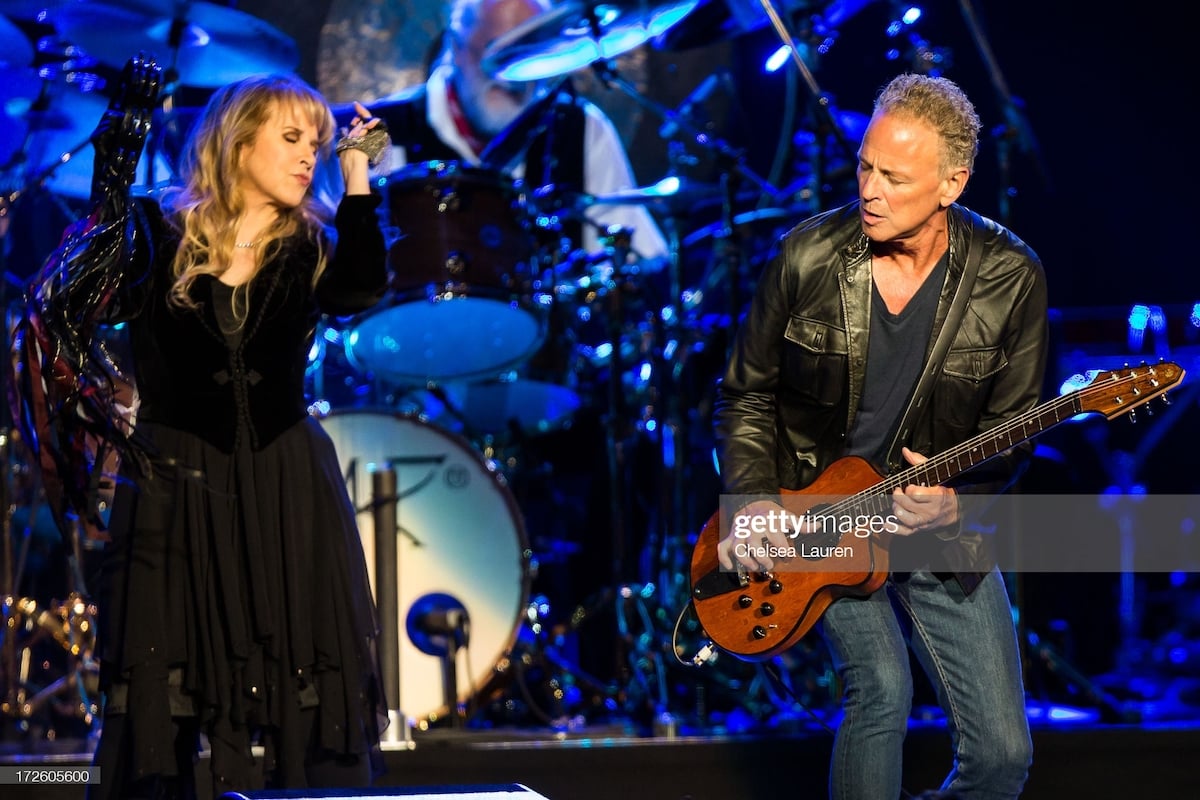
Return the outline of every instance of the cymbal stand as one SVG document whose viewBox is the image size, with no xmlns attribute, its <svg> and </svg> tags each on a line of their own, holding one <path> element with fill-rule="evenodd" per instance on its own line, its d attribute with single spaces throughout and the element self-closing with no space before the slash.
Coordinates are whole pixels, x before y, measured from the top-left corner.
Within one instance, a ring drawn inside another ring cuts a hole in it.
<svg viewBox="0 0 1200 800">
<path fill-rule="evenodd" d="M 678 219 L 673 215 L 667 215 L 664 226 L 669 246 L 670 310 L 669 324 L 664 325 L 661 314 L 655 315 L 662 333 L 658 341 L 671 349 L 666 353 L 661 345 L 656 349 L 659 359 L 657 374 L 661 375 L 658 401 L 664 405 L 665 411 L 660 420 L 663 452 L 661 460 L 669 478 L 663 485 L 665 530 L 661 538 L 657 562 L 660 572 L 657 578 L 666 596 L 674 598 L 674 579 L 684 574 L 667 568 L 671 553 L 678 549 L 688 529 L 685 512 L 686 504 L 688 453 L 690 427 L 678 372 L 685 349 L 691 344 L 684 341 L 682 269 Z"/>
<path fill-rule="evenodd" d="M 607 248 L 613 263 L 613 274 L 605 296 L 606 306 L 607 335 L 612 347 L 608 365 L 607 398 L 608 413 L 605 421 L 607 462 L 609 477 L 609 505 L 613 532 L 612 579 L 619 585 L 634 578 L 627 573 L 629 552 L 629 497 L 625 490 L 627 430 L 625 424 L 628 414 L 623 383 L 624 368 L 622 346 L 624 311 L 623 295 L 627 278 L 624 266 L 631 251 L 631 231 L 620 227 L 608 231 Z"/>
<path fill-rule="evenodd" d="M 810 93 L 816 100 L 817 109 L 846 156 L 854 158 L 857 148 L 849 141 L 844 129 L 833 112 L 831 98 L 821 90 L 812 72 L 801 56 L 796 38 L 789 30 L 770 0 L 759 0 L 782 44 L 788 48 L 789 53 Z"/>
<path fill-rule="evenodd" d="M 998 197 L 998 220 L 1005 225 L 1011 224 L 1011 210 L 1010 199 L 1014 193 L 1010 184 L 1011 165 L 1010 154 L 1011 143 L 1015 141 L 1020 150 L 1032 156 L 1036 170 L 1047 188 L 1051 186 L 1048 170 L 1043 161 L 1038 144 L 1028 120 L 1023 111 L 1023 103 L 1012 95 L 990 46 L 974 8 L 970 0 L 959 0 L 960 9 L 978 50 L 985 63 L 994 88 L 1003 108 L 1005 123 L 997 127 L 993 132 L 997 142 L 997 157 L 1000 174 L 1000 183 Z"/>
<path fill-rule="evenodd" d="M 669 125 L 674 132 L 671 137 L 679 136 L 714 154 L 721 165 L 724 200 L 722 208 L 722 222 L 724 230 L 732 237 L 734 230 L 734 208 L 735 182 L 746 181 L 758 188 L 761 195 L 777 205 L 783 199 L 779 190 L 747 165 L 744 152 L 697 126 L 686 113 L 681 113 L 642 95 L 636 87 L 618 75 L 608 61 L 598 60 L 591 65 L 602 85 L 622 91 L 644 108 Z M 738 303 L 730 319 L 731 335 L 740 309 L 740 301 L 735 290 L 729 301 Z M 679 303 L 681 288 L 672 283 L 673 303 Z M 729 273 L 730 281 L 739 280 L 742 266 L 739 262 L 736 270 Z M 740 250 L 732 247 L 729 257 L 740 259 Z M 838 127 L 830 114 L 832 126 Z"/>
</svg>

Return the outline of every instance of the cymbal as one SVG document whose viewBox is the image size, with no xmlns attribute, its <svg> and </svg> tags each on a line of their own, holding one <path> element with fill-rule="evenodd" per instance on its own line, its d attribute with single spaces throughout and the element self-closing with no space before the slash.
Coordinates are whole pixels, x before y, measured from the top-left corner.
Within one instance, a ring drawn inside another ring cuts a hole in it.
<svg viewBox="0 0 1200 800">
<path fill-rule="evenodd" d="M 540 80 L 567 74 L 597 61 L 615 58 L 664 33 L 684 18 L 699 4 L 700 0 L 614 0 L 602 3 L 591 0 L 569 0 L 564 3 L 531 18 L 494 40 L 484 51 L 481 62 L 484 71 L 498 79 L 512 81 Z"/>
<path fill-rule="evenodd" d="M 790 221 L 798 221 L 800 215 L 794 209 L 772 207 L 768 207 L 744 212 L 736 215 L 732 218 L 733 227 L 737 228 L 761 221 L 765 221 L 774 225 L 783 226 Z M 729 227 L 723 222 L 719 221 L 703 227 L 689 234 L 681 240 L 681 245 L 686 248 L 695 246 L 710 240 L 729 233 Z"/>
<path fill-rule="evenodd" d="M 574 198 L 576 207 L 587 207 L 595 205 L 638 205 L 649 206 L 665 212 L 676 210 L 686 210 L 698 205 L 719 200 L 721 190 L 719 185 L 701 182 L 680 176 L 669 176 L 651 185 L 600 195 L 581 194 Z"/>
<path fill-rule="evenodd" d="M 32 42 L 18 27 L 5 16 L 0 16 L 0 64 L 13 67 L 23 67 L 28 66 L 32 63 L 34 54 Z"/>
<path fill-rule="evenodd" d="M 17 185 L 30 183 L 48 172 L 43 182 L 49 191 L 68 197 L 86 199 L 90 194 L 94 155 L 89 139 L 110 100 L 99 91 L 88 91 L 60 76 L 50 79 L 41 78 L 34 68 L 16 69 L 0 69 L 0 163 L 5 169 L 6 180 Z M 152 158 L 147 154 L 142 157 L 134 186 L 141 187 L 170 177 L 169 167 L 160 154 L 154 159 L 155 169 L 152 181 L 148 168 Z"/>
<path fill-rule="evenodd" d="M 770 19 L 762 10 L 758 2 L 745 2 L 731 3 L 724 0 L 702 0 L 697 9 L 678 25 L 656 38 L 654 43 L 657 49 L 681 51 L 708 45 L 742 36 L 766 26 Z M 814 12 L 819 4 L 805 0 L 783 0 L 775 4 L 782 15 L 790 16 L 803 12 Z M 864 6 L 870 0 L 856 0 Z"/>
<path fill-rule="evenodd" d="M 59 35 L 101 62 L 119 67 L 139 51 L 152 54 L 164 68 L 174 67 L 183 85 L 215 88 L 251 75 L 294 71 L 299 63 L 299 52 L 295 41 L 264 21 L 244 12 L 206 2 L 179 2 L 175 0 L 138 0 L 120 6 L 87 2 L 50 5 L 43 20 L 54 26 Z"/>
</svg>

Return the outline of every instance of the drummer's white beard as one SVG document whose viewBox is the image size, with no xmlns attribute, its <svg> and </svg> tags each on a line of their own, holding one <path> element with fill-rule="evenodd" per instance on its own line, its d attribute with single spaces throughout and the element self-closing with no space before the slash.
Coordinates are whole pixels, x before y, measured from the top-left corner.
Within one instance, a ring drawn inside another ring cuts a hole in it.
<svg viewBox="0 0 1200 800">
<path fill-rule="evenodd" d="M 517 100 L 510 92 L 497 87 L 487 87 L 474 98 L 464 103 L 464 110 L 472 126 L 477 133 L 488 138 L 495 137 L 517 119 L 528 103 Z M 490 91 L 491 88 L 496 88 L 498 91 Z"/>
</svg>

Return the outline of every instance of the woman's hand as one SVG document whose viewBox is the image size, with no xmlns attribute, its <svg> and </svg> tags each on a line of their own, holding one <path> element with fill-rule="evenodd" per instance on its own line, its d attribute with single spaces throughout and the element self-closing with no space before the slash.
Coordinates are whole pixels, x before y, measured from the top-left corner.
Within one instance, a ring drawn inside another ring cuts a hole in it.
<svg viewBox="0 0 1200 800">
<path fill-rule="evenodd" d="M 356 115 L 352 120 L 349 128 L 344 129 L 336 149 L 347 195 L 360 195 L 369 193 L 369 168 L 382 155 L 381 150 L 387 147 L 387 143 L 379 147 L 381 137 L 386 140 L 386 127 L 379 118 L 373 117 L 363 105 L 356 101 L 354 105 Z M 373 138 L 367 139 L 369 133 Z"/>
</svg>

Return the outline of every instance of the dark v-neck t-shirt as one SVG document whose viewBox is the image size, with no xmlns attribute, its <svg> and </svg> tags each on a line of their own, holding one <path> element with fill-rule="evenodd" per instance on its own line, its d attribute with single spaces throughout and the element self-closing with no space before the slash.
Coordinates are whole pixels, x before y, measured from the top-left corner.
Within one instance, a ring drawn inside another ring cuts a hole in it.
<svg viewBox="0 0 1200 800">
<path fill-rule="evenodd" d="M 931 331 L 949 259 L 947 251 L 903 309 L 894 315 L 889 310 L 873 281 L 867 363 L 863 389 L 854 424 L 849 434 L 846 454 L 863 457 L 875 464 L 882 465 L 887 455 L 886 451 L 909 401 L 923 368 Z"/>
<path fill-rule="evenodd" d="M 240 345 L 242 334 L 242 325 L 235 316 L 233 302 L 235 287 L 226 284 L 215 277 L 211 280 L 212 288 L 212 298 L 215 312 L 219 326 L 226 339 L 227 344 L 231 349 L 235 349 Z"/>
</svg>

